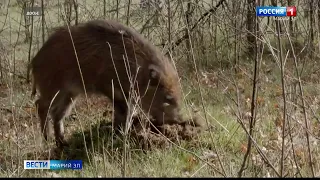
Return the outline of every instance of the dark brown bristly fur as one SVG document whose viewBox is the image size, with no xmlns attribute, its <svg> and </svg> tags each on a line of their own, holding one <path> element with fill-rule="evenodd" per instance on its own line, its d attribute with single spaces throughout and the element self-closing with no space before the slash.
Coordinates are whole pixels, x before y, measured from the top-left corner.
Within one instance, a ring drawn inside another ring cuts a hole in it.
<svg viewBox="0 0 320 180">
<path fill-rule="evenodd" d="M 94 20 L 86 23 L 70 27 L 70 33 L 68 27 L 61 27 L 56 29 L 33 59 L 31 64 L 33 79 L 32 97 L 38 91 L 40 95 L 35 103 L 38 109 L 38 114 L 44 138 L 47 140 L 47 122 L 46 122 L 48 110 L 50 115 L 53 120 L 55 137 L 58 147 L 66 144 L 63 133 L 64 128 L 62 119 L 70 113 L 73 104 L 79 95 L 84 93 L 82 76 L 87 93 L 97 93 L 102 94 L 112 99 L 114 91 L 114 96 L 113 100 L 115 109 L 114 123 L 118 128 L 123 126 L 126 121 L 126 117 L 128 113 L 128 107 L 126 101 L 133 93 L 138 95 L 142 110 L 151 116 L 155 125 L 169 124 L 181 119 L 179 113 L 181 97 L 181 92 L 179 80 L 177 73 L 170 60 L 166 57 L 153 45 L 142 36 L 132 29 L 114 21 L 108 20 Z"/>
</svg>

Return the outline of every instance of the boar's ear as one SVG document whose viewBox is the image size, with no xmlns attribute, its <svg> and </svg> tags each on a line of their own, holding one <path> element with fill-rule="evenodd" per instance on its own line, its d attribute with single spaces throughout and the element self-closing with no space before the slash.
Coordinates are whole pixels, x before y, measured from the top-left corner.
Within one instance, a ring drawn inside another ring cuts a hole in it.
<svg viewBox="0 0 320 180">
<path fill-rule="evenodd" d="M 158 85 L 160 78 L 160 74 L 158 68 L 154 65 L 149 65 L 148 70 L 149 68 L 149 72 L 150 84 L 156 86 Z"/>
</svg>

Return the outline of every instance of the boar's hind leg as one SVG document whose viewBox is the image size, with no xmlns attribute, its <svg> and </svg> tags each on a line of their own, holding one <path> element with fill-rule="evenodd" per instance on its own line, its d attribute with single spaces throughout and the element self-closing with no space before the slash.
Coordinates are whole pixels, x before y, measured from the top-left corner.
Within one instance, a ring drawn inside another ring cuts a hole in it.
<svg viewBox="0 0 320 180">
<path fill-rule="evenodd" d="M 40 97 L 35 103 L 38 113 L 38 114 L 40 121 L 41 131 L 45 140 L 47 141 L 47 137 L 48 133 L 47 131 L 48 127 L 48 117 L 47 119 L 48 110 L 50 102 L 51 101 L 46 100 L 42 97 Z"/>
<path fill-rule="evenodd" d="M 65 141 L 64 136 L 64 131 L 63 118 L 69 114 L 72 108 L 72 102 L 75 101 L 75 96 L 68 92 L 63 92 L 61 90 L 54 100 L 52 104 L 51 111 L 51 113 L 50 111 L 53 121 L 54 128 L 54 132 L 56 143 L 56 145 L 59 147 L 66 146 L 69 144 Z"/>
<path fill-rule="evenodd" d="M 121 132 L 120 131 L 120 130 L 124 130 L 125 125 L 126 121 L 127 112 L 128 108 L 127 107 L 126 102 L 120 101 L 114 101 L 114 117 L 113 122 L 114 120 L 114 126 L 117 133 Z"/>
</svg>

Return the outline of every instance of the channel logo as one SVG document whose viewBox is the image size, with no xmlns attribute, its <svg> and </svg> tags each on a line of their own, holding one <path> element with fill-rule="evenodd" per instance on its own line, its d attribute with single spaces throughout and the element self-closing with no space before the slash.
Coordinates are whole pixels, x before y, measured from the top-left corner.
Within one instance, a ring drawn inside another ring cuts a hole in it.
<svg viewBox="0 0 320 180">
<path fill-rule="evenodd" d="M 296 7 L 294 6 L 288 7 L 284 7 L 266 6 L 260 6 L 256 7 L 256 15 L 259 16 L 266 16 L 283 17 L 295 17 L 297 12 L 296 11 Z"/>
<path fill-rule="evenodd" d="M 24 160 L 24 169 L 42 169 L 61 170 L 66 169 L 81 170 L 82 168 L 82 160 Z"/>
</svg>

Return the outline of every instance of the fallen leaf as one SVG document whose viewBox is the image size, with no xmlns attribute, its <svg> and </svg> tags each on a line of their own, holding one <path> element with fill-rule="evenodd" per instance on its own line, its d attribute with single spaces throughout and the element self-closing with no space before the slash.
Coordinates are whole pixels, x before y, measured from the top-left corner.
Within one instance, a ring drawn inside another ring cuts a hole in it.
<svg viewBox="0 0 320 180">
<path fill-rule="evenodd" d="M 247 145 L 245 144 L 241 144 L 241 148 L 240 146 L 241 152 L 246 153 L 247 151 Z"/>
</svg>

